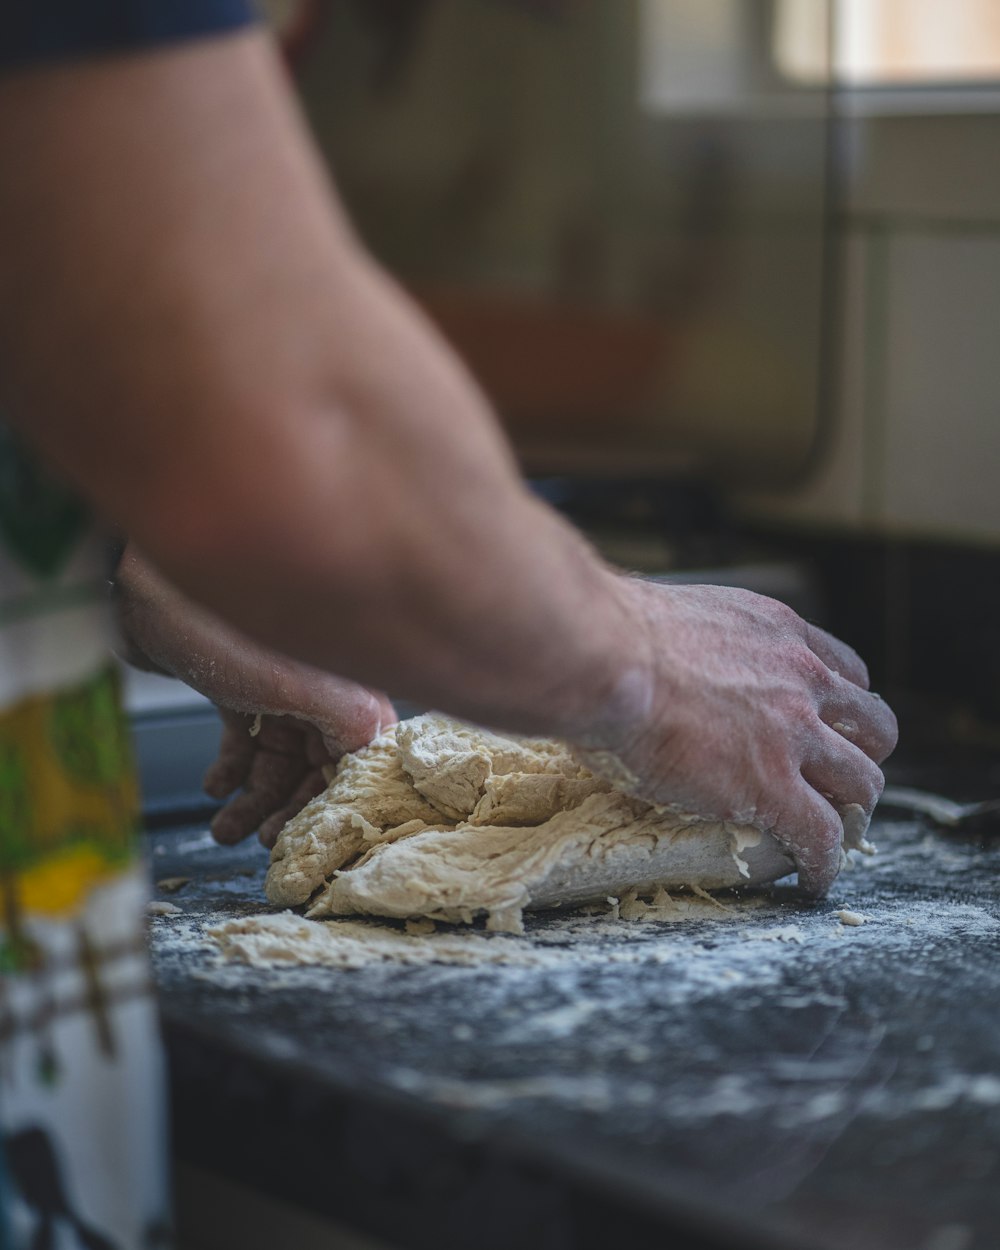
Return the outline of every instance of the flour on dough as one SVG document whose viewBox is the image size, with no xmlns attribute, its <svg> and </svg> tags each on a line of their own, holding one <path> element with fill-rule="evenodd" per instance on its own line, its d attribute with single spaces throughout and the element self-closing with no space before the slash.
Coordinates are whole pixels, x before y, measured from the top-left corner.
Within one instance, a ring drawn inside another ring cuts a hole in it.
<svg viewBox="0 0 1000 1250">
<path fill-rule="evenodd" d="M 342 759 L 329 787 L 284 827 L 274 847 L 266 884 L 267 899 L 281 907 L 308 905 L 308 917 L 367 915 L 466 923 L 483 914 L 490 929 L 520 933 L 522 910 L 654 892 L 657 888 L 686 887 L 710 890 L 772 881 L 794 870 L 789 856 L 770 835 L 750 826 L 707 822 L 697 817 L 651 807 L 590 772 L 561 743 L 502 736 L 429 713 L 388 729 L 366 747 Z"/>
</svg>

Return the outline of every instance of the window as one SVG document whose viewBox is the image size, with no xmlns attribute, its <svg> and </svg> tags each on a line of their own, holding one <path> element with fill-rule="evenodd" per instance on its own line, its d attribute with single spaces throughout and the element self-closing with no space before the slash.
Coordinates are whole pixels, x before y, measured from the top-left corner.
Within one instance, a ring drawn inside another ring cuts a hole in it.
<svg viewBox="0 0 1000 1250">
<path fill-rule="evenodd" d="M 822 31 L 830 21 L 833 38 L 832 66 L 835 79 L 844 86 L 855 87 L 997 84 L 1000 79 L 1000 3 L 996 0 L 831 0 L 832 10 L 814 0 L 777 0 L 773 51 L 778 67 L 788 78 L 805 83 L 824 81 L 828 71 L 826 58 L 817 54 L 823 46 Z"/>
</svg>

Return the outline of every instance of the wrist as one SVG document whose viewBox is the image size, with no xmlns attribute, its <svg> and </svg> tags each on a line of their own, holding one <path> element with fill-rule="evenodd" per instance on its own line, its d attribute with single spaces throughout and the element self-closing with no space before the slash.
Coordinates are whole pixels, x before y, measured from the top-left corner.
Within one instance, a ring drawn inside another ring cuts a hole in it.
<svg viewBox="0 0 1000 1250">
<path fill-rule="evenodd" d="M 573 744 L 589 756 L 620 758 L 648 724 L 653 705 L 655 681 L 654 652 L 648 618 L 640 595 L 636 593 L 637 580 L 625 574 L 608 570 L 608 591 L 611 608 L 607 634 L 609 641 L 607 676 L 594 693 L 591 709 L 581 728 L 568 735 Z"/>
</svg>

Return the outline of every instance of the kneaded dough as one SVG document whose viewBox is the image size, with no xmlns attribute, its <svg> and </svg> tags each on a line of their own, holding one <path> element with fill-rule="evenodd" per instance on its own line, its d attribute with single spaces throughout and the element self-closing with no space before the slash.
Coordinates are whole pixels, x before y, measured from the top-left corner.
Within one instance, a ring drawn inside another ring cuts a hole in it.
<svg viewBox="0 0 1000 1250">
<path fill-rule="evenodd" d="M 283 907 L 307 905 L 309 918 L 357 914 L 466 923 L 485 913 L 489 929 L 520 932 L 522 910 L 602 900 L 662 886 L 709 890 L 774 881 L 794 870 L 790 857 L 771 835 L 752 826 L 704 821 L 695 815 L 649 806 L 586 769 L 562 743 L 502 736 L 430 713 L 389 728 L 365 748 L 342 759 L 327 790 L 285 825 L 275 844 L 266 883 L 267 899 Z"/>
</svg>

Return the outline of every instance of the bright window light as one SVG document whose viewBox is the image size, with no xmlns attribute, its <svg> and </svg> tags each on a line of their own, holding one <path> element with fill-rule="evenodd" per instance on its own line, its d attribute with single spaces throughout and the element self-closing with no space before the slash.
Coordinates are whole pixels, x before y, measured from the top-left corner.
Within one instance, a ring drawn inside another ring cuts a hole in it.
<svg viewBox="0 0 1000 1250">
<path fill-rule="evenodd" d="M 996 0 L 832 0 L 833 69 L 836 80 L 851 86 L 958 84 L 1000 81 L 1000 2 Z M 777 64 L 786 77 L 803 82 L 823 82 L 829 70 L 824 58 L 816 52 L 823 47 L 822 30 L 828 19 L 825 5 L 811 0 L 777 0 L 774 50 Z"/>
</svg>

